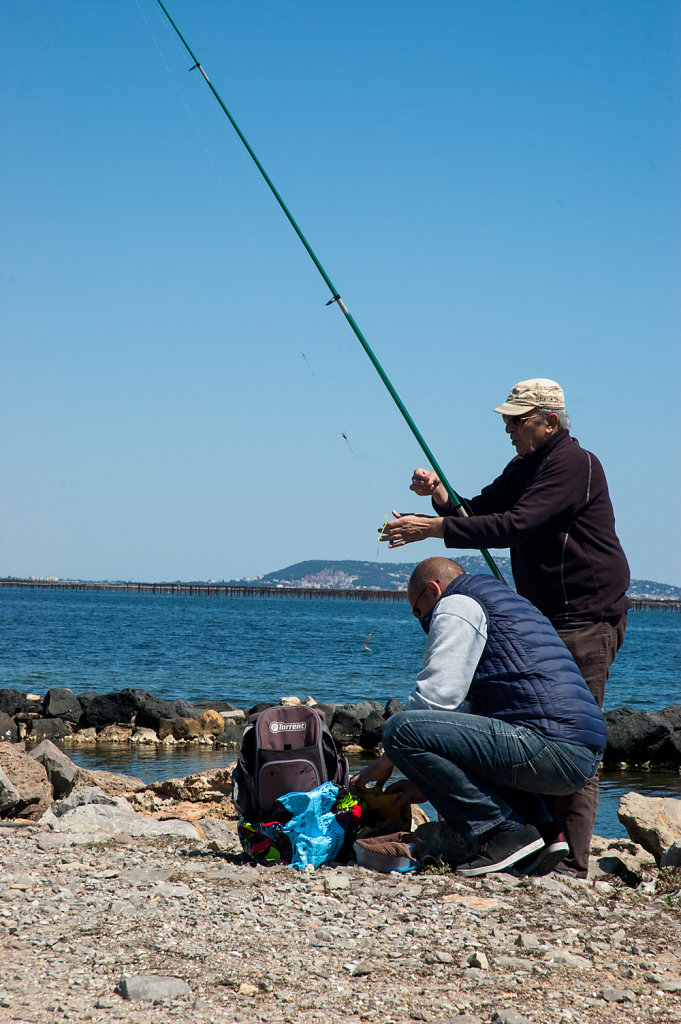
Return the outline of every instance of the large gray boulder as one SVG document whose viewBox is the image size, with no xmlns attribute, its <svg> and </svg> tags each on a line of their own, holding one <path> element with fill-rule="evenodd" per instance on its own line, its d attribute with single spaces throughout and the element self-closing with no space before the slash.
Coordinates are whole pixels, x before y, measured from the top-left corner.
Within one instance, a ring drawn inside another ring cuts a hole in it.
<svg viewBox="0 0 681 1024">
<path fill-rule="evenodd" d="M 99 841 L 116 834 L 125 834 L 131 836 L 160 836 L 167 835 L 197 840 L 199 836 L 196 827 L 188 821 L 173 819 L 160 821 L 155 818 L 136 813 L 128 802 L 122 797 L 113 797 L 105 803 L 99 798 L 89 798 L 85 804 L 78 803 L 78 794 L 73 794 L 66 800 L 73 804 L 66 812 L 57 814 L 60 805 L 47 809 L 39 820 L 39 824 L 57 833 L 69 833 L 73 835 L 92 837 L 92 841 Z"/>
<path fill-rule="evenodd" d="M 19 792 L 10 780 L 3 769 L 0 766 L 0 818 L 7 816 L 21 801 L 21 797 Z"/>
<path fill-rule="evenodd" d="M 660 868 L 667 867 L 681 868 L 681 838 L 679 838 L 666 849 L 660 860 Z"/>
<path fill-rule="evenodd" d="M 123 976 L 116 987 L 116 992 L 124 999 L 132 1001 L 151 1001 L 156 1002 L 191 995 L 190 986 L 183 980 L 178 978 L 155 975 L 137 975 L 135 976 Z"/>
<path fill-rule="evenodd" d="M 107 806 L 116 807 L 116 798 L 107 795 L 98 786 L 93 786 L 73 793 L 60 801 L 55 802 L 52 806 L 52 811 L 55 816 L 60 817 L 77 808 L 86 806 L 90 804 L 101 804 Z"/>
<path fill-rule="evenodd" d="M 657 866 L 655 859 L 648 851 L 628 838 L 605 838 L 594 835 L 591 842 L 588 877 L 592 880 L 599 878 L 606 878 L 611 875 L 618 876 L 626 885 L 636 888 L 643 880 L 648 880 L 656 876 Z"/>
<path fill-rule="evenodd" d="M 44 767 L 51 785 L 54 799 L 58 800 L 71 792 L 79 769 L 77 765 L 59 748 L 49 739 L 45 739 L 30 751 L 29 755 Z"/>
<path fill-rule="evenodd" d="M 625 827 L 631 839 L 652 854 L 658 864 L 663 854 L 677 839 L 681 839 L 681 799 L 658 797 L 646 797 L 634 792 L 629 792 L 621 798 L 617 814 L 620 821 Z"/>
</svg>

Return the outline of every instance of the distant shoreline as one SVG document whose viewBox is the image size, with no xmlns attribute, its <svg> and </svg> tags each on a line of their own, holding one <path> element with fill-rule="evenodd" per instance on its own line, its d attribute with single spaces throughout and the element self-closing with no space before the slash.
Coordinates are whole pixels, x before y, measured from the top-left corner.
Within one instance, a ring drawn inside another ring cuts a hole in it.
<svg viewBox="0 0 681 1024">
<path fill-rule="evenodd" d="M 252 586 L 212 584 L 130 582 L 122 583 L 97 582 L 0 579 L 0 587 L 20 589 L 78 591 L 105 591 L 130 594 L 140 594 L 145 593 L 175 596 L 241 597 L 260 598 L 336 599 L 390 601 L 397 602 L 406 600 L 406 590 L 395 590 L 340 588 L 269 586 Z"/>
<path fill-rule="evenodd" d="M 91 582 L 60 580 L 39 580 L 6 578 L 0 580 L 0 587 L 31 590 L 92 591 L 103 591 L 130 594 L 146 593 L 173 596 L 189 596 L 239 598 L 293 598 L 305 600 L 334 599 L 399 602 L 406 600 L 406 590 L 367 588 L 300 587 L 277 585 L 248 586 L 207 583 L 100 582 Z M 681 612 L 681 599 L 631 597 L 632 610 L 643 611 Z"/>
</svg>

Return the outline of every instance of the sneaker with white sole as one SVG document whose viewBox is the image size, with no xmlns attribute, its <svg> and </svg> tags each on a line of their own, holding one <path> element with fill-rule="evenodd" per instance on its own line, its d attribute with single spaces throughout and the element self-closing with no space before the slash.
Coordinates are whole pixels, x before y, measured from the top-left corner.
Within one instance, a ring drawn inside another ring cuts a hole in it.
<svg viewBox="0 0 681 1024">
<path fill-rule="evenodd" d="M 553 837 L 544 836 L 545 846 L 534 856 L 530 855 L 527 859 L 527 863 L 522 861 L 515 864 L 515 868 L 519 873 L 543 876 L 553 871 L 569 852 L 569 846 L 562 833 L 554 833 Z"/>
<path fill-rule="evenodd" d="M 534 826 L 529 825 L 519 830 L 493 830 L 486 841 L 484 840 L 476 856 L 470 861 L 457 866 L 456 873 L 470 877 L 503 871 L 513 866 L 519 861 L 542 849 L 545 844 L 539 832 Z"/>
</svg>

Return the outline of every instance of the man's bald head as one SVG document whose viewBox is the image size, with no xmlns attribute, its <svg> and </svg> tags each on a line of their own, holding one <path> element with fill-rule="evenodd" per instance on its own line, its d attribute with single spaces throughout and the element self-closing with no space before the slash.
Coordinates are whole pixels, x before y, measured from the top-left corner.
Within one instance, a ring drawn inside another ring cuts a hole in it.
<svg viewBox="0 0 681 1024">
<path fill-rule="evenodd" d="M 410 578 L 407 591 L 407 597 L 411 605 L 418 595 L 430 580 L 438 583 L 442 592 L 457 577 L 464 574 L 465 570 L 456 561 L 439 556 L 435 556 L 426 559 L 417 565 Z"/>
</svg>

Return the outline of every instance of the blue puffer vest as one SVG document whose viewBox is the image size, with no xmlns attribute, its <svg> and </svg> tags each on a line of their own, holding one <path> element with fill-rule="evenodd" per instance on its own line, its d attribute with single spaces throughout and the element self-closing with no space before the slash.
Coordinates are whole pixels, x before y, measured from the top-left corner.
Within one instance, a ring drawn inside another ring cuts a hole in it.
<svg viewBox="0 0 681 1024">
<path fill-rule="evenodd" d="M 530 727 L 553 738 L 586 746 L 600 753 L 605 748 L 607 731 L 604 716 L 590 692 L 571 655 L 547 618 L 532 604 L 492 576 L 465 574 L 456 578 L 447 588 L 443 596 L 458 594 L 469 596 L 481 605 L 487 617 L 488 637 L 468 694 L 472 713 Z"/>
</svg>

